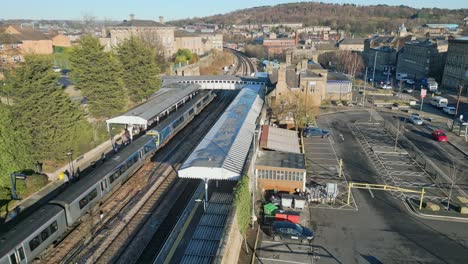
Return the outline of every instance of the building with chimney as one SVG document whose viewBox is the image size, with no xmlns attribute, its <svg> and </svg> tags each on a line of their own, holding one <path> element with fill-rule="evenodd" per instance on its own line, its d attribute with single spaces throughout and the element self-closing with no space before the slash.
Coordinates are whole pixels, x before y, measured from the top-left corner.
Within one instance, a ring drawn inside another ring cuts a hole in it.
<svg viewBox="0 0 468 264">
<path fill-rule="evenodd" d="M 442 81 L 442 86 L 446 88 L 458 90 L 460 85 L 468 86 L 468 36 L 448 40 L 448 50 L 447 55 Z"/>
<path fill-rule="evenodd" d="M 130 36 L 141 36 L 146 39 L 157 41 L 161 44 L 164 50 L 164 55 L 168 58 L 172 56 L 176 51 L 176 46 L 174 32 L 176 27 L 169 26 L 164 23 L 164 19 L 161 15 L 158 22 L 151 20 L 137 20 L 133 14 L 130 16 L 130 20 L 125 20 L 121 23 L 115 26 L 109 27 L 107 28 L 105 38 L 101 39 L 101 43 L 107 47 L 107 49 L 115 47 L 124 40 L 130 38 Z"/>
</svg>

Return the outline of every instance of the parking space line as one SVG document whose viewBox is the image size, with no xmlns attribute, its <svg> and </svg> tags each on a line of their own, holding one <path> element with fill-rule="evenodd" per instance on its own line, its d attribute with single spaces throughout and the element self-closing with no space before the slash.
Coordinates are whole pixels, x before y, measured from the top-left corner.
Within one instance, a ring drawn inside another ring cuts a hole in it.
<svg viewBox="0 0 468 264">
<path fill-rule="evenodd" d="M 376 198 L 375 197 L 371 189 L 369 187 L 368 190 L 372 198 Z"/>
<path fill-rule="evenodd" d="M 302 262 L 291 261 L 285 260 L 276 259 L 266 258 L 261 258 L 261 257 L 258 259 L 266 261 L 280 262 L 285 263 L 300 264 L 306 264 L 308 263 Z"/>
</svg>

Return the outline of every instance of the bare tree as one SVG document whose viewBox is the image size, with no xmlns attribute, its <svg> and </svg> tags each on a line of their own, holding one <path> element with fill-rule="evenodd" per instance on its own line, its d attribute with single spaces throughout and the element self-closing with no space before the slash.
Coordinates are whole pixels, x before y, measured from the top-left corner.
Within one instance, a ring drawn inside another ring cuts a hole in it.
<svg viewBox="0 0 468 264">
<path fill-rule="evenodd" d="M 83 31 L 89 33 L 90 33 L 95 29 L 96 25 L 96 16 L 89 12 L 82 12 L 82 19 L 81 23 Z"/>
<path fill-rule="evenodd" d="M 447 204 L 446 210 L 449 210 L 450 208 L 450 204 L 454 187 L 457 181 L 458 175 L 458 165 L 453 159 L 452 161 L 452 169 L 450 174 L 451 184 L 450 182 L 450 187 Z"/>
<path fill-rule="evenodd" d="M 155 61 L 156 61 L 160 68 L 161 72 L 165 72 L 169 66 L 169 62 L 166 59 L 165 54 L 165 50 L 160 37 L 158 33 L 156 31 L 152 30 L 141 30 L 143 31 L 139 31 L 138 36 L 140 38 L 148 45 L 156 51 Z"/>
</svg>

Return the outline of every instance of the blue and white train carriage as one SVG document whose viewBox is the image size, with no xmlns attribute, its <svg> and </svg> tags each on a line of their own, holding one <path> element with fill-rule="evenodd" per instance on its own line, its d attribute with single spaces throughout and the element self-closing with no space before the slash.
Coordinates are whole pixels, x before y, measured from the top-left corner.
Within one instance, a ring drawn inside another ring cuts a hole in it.
<svg viewBox="0 0 468 264">
<path fill-rule="evenodd" d="M 30 263 L 45 249 L 59 239 L 67 232 L 68 228 L 78 222 L 80 218 L 102 199 L 111 193 L 141 166 L 146 158 L 151 157 L 157 149 L 163 146 L 178 132 L 184 127 L 216 97 L 213 91 L 202 91 L 151 130 L 120 151 L 112 158 L 105 162 L 88 175 L 69 187 L 62 193 L 24 220 L 16 224 L 14 228 L 0 235 L 0 264 L 7 264 Z"/>
</svg>

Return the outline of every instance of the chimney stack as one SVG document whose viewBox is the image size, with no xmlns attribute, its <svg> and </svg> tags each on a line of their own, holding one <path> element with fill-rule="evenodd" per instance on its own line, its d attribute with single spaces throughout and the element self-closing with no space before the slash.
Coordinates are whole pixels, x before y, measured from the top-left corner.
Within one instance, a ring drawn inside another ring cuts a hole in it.
<svg viewBox="0 0 468 264">
<path fill-rule="evenodd" d="M 130 14 L 130 19 L 131 21 L 135 19 L 135 15 L 134 14 Z"/>
<path fill-rule="evenodd" d="M 162 24 L 164 24 L 164 17 L 163 16 L 159 16 L 159 22 Z"/>
</svg>

